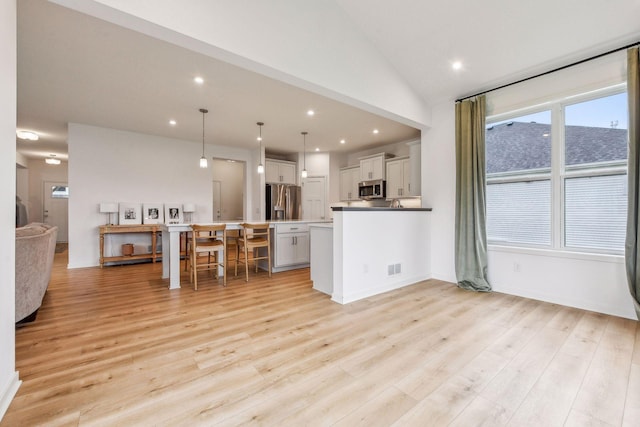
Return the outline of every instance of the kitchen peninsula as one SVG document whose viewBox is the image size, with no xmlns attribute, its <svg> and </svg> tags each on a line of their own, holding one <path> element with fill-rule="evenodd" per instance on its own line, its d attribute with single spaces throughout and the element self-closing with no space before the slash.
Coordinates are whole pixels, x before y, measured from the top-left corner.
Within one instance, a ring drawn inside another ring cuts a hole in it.
<svg viewBox="0 0 640 427">
<path fill-rule="evenodd" d="M 187 223 L 180 224 L 161 224 L 162 238 L 162 259 L 163 263 L 162 274 L 162 278 L 169 278 L 169 289 L 175 289 L 180 288 L 180 233 L 191 231 L 191 224 Z M 294 239 L 296 248 L 300 240 L 300 247 L 305 243 L 308 244 L 308 239 L 303 239 L 299 237 L 303 230 L 307 230 L 306 225 L 309 223 L 315 223 L 320 222 L 317 220 L 290 220 L 286 221 L 270 221 L 270 229 L 275 229 L 280 228 L 293 237 L 286 237 Z M 272 254 L 274 265 L 272 269 L 273 272 L 283 271 L 292 268 L 299 268 L 308 266 L 308 256 L 306 261 L 296 261 L 295 256 L 292 262 L 280 262 L 284 265 L 277 265 L 277 255 L 274 251 Z M 248 221 L 236 221 L 232 222 L 223 222 L 199 223 L 203 225 L 218 224 L 225 223 L 228 230 L 237 230 L 242 228 L 241 224 Z M 276 245 L 276 240 L 272 235 L 272 245 Z M 255 223 L 264 221 L 255 220 L 250 222 Z"/>
<path fill-rule="evenodd" d="M 431 278 L 430 253 L 431 249 L 430 234 L 431 208 L 333 207 L 332 253 L 325 253 L 330 247 L 325 243 L 323 252 L 313 239 L 327 239 L 327 224 L 320 227 L 311 225 L 311 278 L 324 281 L 313 287 L 330 294 L 333 301 L 344 304 L 416 283 Z M 326 283 L 326 275 L 318 271 L 314 271 L 314 267 L 322 269 L 332 265 L 333 273 L 328 275 L 333 283 Z M 331 257 L 332 263 L 323 262 L 322 257 Z"/>
</svg>

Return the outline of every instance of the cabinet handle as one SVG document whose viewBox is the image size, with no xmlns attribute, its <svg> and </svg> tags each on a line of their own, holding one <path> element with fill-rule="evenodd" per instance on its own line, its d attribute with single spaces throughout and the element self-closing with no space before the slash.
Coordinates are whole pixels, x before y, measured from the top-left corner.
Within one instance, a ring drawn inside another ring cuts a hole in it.
<svg viewBox="0 0 640 427">
<path fill-rule="evenodd" d="M 412 184 L 408 183 L 408 191 L 411 192 L 411 185 Z"/>
</svg>

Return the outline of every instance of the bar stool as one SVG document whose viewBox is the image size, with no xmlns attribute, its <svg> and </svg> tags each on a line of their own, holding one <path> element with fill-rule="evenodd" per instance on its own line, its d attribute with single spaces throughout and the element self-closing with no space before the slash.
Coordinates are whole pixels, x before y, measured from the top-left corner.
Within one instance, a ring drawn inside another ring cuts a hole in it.
<svg viewBox="0 0 640 427">
<path fill-rule="evenodd" d="M 198 290 L 197 277 L 198 271 L 214 271 L 214 277 L 218 278 L 218 268 L 223 267 L 223 285 L 226 286 L 226 259 L 218 255 L 221 250 L 226 257 L 226 224 L 208 225 L 199 225 L 195 224 L 191 226 L 192 230 L 192 237 L 190 241 L 190 279 L 194 284 L 194 290 Z M 202 262 L 205 257 L 201 255 L 206 255 L 206 261 Z"/>
<path fill-rule="evenodd" d="M 239 229 L 227 229 L 227 242 L 226 246 L 227 252 L 226 262 L 229 263 L 230 260 L 233 260 L 234 264 L 237 263 L 238 255 L 238 240 L 241 238 Z M 235 258 L 231 258 L 232 255 L 235 255 Z M 225 267 L 229 268 L 230 264 Z"/>
<path fill-rule="evenodd" d="M 249 281 L 248 268 L 249 261 L 248 256 L 249 249 L 253 251 L 253 260 L 257 274 L 258 270 L 258 260 L 267 260 L 269 277 L 271 277 L 271 255 L 270 240 L 269 223 L 241 223 L 242 231 L 242 235 L 238 240 L 238 249 L 236 256 L 235 275 L 237 275 L 238 264 L 243 263 L 245 266 L 245 281 Z M 259 256 L 259 248 L 266 248 L 267 256 Z M 241 253 L 245 254 L 243 258 L 238 255 Z"/>
</svg>

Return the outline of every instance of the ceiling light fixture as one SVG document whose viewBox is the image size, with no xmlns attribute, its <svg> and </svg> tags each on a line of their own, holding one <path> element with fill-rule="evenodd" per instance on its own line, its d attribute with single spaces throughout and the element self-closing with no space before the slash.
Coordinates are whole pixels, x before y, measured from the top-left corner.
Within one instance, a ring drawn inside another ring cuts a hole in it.
<svg viewBox="0 0 640 427">
<path fill-rule="evenodd" d="M 301 173 L 301 177 L 303 178 L 307 178 L 308 174 L 306 168 L 306 135 L 309 133 L 305 131 L 301 132 L 303 136 L 303 169 Z"/>
<path fill-rule="evenodd" d="M 256 122 L 259 127 L 259 137 L 257 138 L 260 144 L 260 153 L 259 151 L 260 158 L 260 162 L 257 168 L 258 175 L 259 174 L 263 174 L 264 172 L 264 166 L 262 160 L 262 142 L 261 129 L 264 124 L 263 122 Z"/>
<path fill-rule="evenodd" d="M 55 158 L 56 156 L 55 154 L 51 154 L 50 157 L 46 158 L 45 161 L 47 164 L 54 165 L 58 165 L 62 162 L 59 159 Z"/>
<path fill-rule="evenodd" d="M 345 144 L 346 142 L 346 140 L 345 139 L 341 139 L 340 142 L 340 144 Z"/>
<path fill-rule="evenodd" d="M 202 156 L 200 159 L 199 164 L 200 168 L 206 168 L 208 167 L 208 163 L 206 158 L 204 154 L 205 136 L 205 114 L 209 112 L 208 111 L 207 109 L 202 108 L 198 110 L 202 113 Z"/>
<path fill-rule="evenodd" d="M 202 77 L 198 76 L 197 75 L 194 79 L 194 82 L 197 84 L 202 85 L 204 83 L 204 79 Z"/>
<path fill-rule="evenodd" d="M 35 141 L 39 139 L 39 137 L 35 132 L 22 130 L 16 132 L 18 138 L 25 140 L 30 140 Z"/>
<path fill-rule="evenodd" d="M 311 109 L 307 111 L 307 115 L 309 116 L 313 116 L 315 114 L 314 110 Z"/>
<path fill-rule="evenodd" d="M 378 129 L 374 129 L 373 132 L 373 134 L 378 134 L 379 132 L 379 130 Z"/>
<path fill-rule="evenodd" d="M 317 146 L 315 149 L 316 152 L 319 152 L 320 150 L 319 146 L 318 148 Z"/>
<path fill-rule="evenodd" d="M 457 71 L 462 69 L 462 62 L 458 61 L 456 61 L 451 64 L 453 70 Z"/>
<path fill-rule="evenodd" d="M 178 123 L 174 120 L 170 120 L 169 123 L 171 126 L 174 126 Z"/>
</svg>

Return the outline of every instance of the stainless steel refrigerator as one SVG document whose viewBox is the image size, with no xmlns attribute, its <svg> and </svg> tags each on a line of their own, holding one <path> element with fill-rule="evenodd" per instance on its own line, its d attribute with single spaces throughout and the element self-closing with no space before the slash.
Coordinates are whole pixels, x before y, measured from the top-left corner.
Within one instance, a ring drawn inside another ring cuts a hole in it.
<svg viewBox="0 0 640 427">
<path fill-rule="evenodd" d="M 282 184 L 267 184 L 265 193 L 266 203 L 266 220 L 274 221 L 277 220 L 288 220 L 301 219 L 301 186 Z"/>
</svg>

